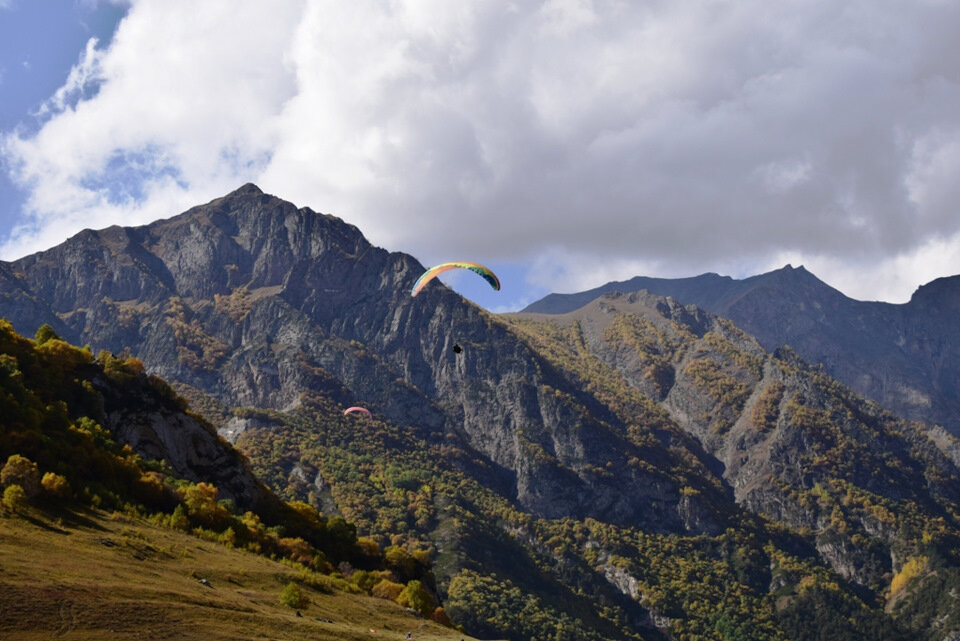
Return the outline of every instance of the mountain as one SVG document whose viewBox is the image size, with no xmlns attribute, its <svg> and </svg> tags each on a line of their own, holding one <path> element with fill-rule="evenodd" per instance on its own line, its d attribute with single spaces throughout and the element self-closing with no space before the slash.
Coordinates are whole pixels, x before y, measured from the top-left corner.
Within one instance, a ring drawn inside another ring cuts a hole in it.
<svg viewBox="0 0 960 641">
<path fill-rule="evenodd" d="M 531 313 L 567 313 L 607 293 L 645 290 L 661 296 L 669 296 L 684 304 L 691 304 L 728 319 L 757 338 L 768 351 L 788 344 L 808 362 L 823 364 L 826 371 L 858 393 L 907 418 L 942 425 L 956 435 L 960 435 L 960 345 L 954 322 L 960 307 L 960 276 L 938 279 L 919 288 L 907 304 L 856 301 L 831 288 L 802 267 L 787 267 L 742 280 L 712 274 L 680 279 L 662 279 L 639 277 L 574 294 L 551 294 L 522 310 Z"/>
<path fill-rule="evenodd" d="M 547 386 L 560 385 L 532 351 L 481 310 L 445 288 L 431 287 L 414 300 L 407 292 L 424 268 L 409 256 L 372 247 L 355 227 L 266 195 L 249 184 L 230 195 L 177 217 L 140 228 L 85 231 L 57 247 L 10 264 L 18 289 L 49 306 L 74 342 L 112 351 L 137 353 L 149 371 L 216 398 L 220 404 L 286 410 L 299 406 L 305 393 L 324 392 L 343 404 L 363 404 L 397 424 L 415 425 L 426 439 L 458 438 L 491 460 L 497 482 L 508 484 L 518 503 L 543 516 L 574 515 L 648 522 L 651 527 L 682 531 L 684 517 L 673 509 L 681 485 L 654 475 L 615 480 L 600 477 L 587 482 L 569 471 L 589 458 L 629 455 L 631 447 L 618 435 L 596 428 L 600 407 L 581 414 L 558 402 Z M 36 306 L 13 305 L 2 312 L 16 325 L 28 327 Z M 559 458 L 528 460 L 520 456 L 524 448 L 559 453 Z M 623 490 L 649 498 L 655 510 L 620 499 Z M 450 348 L 457 341 L 470 355 L 459 359 Z M 502 432 L 490 437 L 488 425 L 502 425 Z M 696 447 L 679 429 L 673 437 Z"/>
<path fill-rule="evenodd" d="M 373 247 L 345 221 L 295 206 L 248 185 L 222 198 L 144 227 L 82 232 L 59 246 L 0 267 L 0 312 L 24 332 L 43 319 L 71 341 L 140 358 L 148 372 L 163 376 L 248 457 L 252 471 L 284 499 L 305 501 L 329 516 L 342 514 L 382 548 L 399 544 L 433 562 L 438 596 L 453 619 L 475 634 L 512 639 L 815 638 L 829 633 L 832 638 L 943 639 L 959 628 L 950 594 L 960 583 L 957 441 L 944 431 L 904 421 L 864 401 L 789 350 L 770 351 L 738 326 L 702 310 L 652 296 L 609 298 L 569 316 L 491 315 L 434 281 L 414 299 L 408 291 L 424 267 L 410 256 Z M 342 414 L 350 404 L 367 407 L 372 418 Z"/>
</svg>

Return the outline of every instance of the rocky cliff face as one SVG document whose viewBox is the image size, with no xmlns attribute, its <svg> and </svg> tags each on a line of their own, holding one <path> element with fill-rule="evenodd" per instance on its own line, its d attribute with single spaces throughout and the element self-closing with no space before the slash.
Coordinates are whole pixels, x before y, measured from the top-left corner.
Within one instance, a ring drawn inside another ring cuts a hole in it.
<svg viewBox="0 0 960 641">
<path fill-rule="evenodd" d="M 361 404 L 396 423 L 415 426 L 429 439 L 456 438 L 491 462 L 520 505 L 541 516 L 592 517 L 664 531 L 712 531 L 719 528 L 729 507 L 679 497 L 682 480 L 654 468 L 631 467 L 626 461 L 644 455 L 600 401 L 579 390 L 570 375 L 550 369 L 538 355 L 489 314 L 435 282 L 413 299 L 408 292 L 423 269 L 412 257 L 372 247 L 354 226 L 264 194 L 250 184 L 229 195 L 176 217 L 142 227 L 84 231 L 62 245 L 4 266 L 18 277 L 3 289 L 11 302 L 2 311 L 21 330 L 30 333 L 48 308 L 72 341 L 118 352 L 128 350 L 142 358 L 149 371 L 208 394 L 228 406 L 252 406 L 282 410 L 297 407 L 305 393 L 322 393 L 346 404 Z M 661 459 L 679 465 L 666 440 L 656 445 Z M 691 479 L 708 471 L 701 465 L 688 470 Z M 454 342 L 464 347 L 460 354 L 452 352 Z M 227 433 L 236 438 L 236 424 Z"/>
<path fill-rule="evenodd" d="M 186 412 L 166 385 L 158 380 L 145 377 L 137 377 L 120 386 L 105 376 L 95 376 L 93 380 L 93 387 L 102 394 L 103 402 L 101 422 L 112 434 L 116 442 L 129 445 L 146 460 L 165 460 L 177 477 L 196 482 L 204 481 L 216 485 L 222 498 L 231 499 L 240 510 L 264 510 L 269 513 L 278 505 L 277 499 L 258 481 L 244 462 L 242 456 L 218 436 L 212 426 L 200 418 Z"/>
<path fill-rule="evenodd" d="M 800 470 L 816 439 L 790 421 L 786 407 L 798 397 L 814 403 L 812 385 L 740 330 L 697 309 L 654 297 L 603 299 L 580 320 L 584 344 L 636 389 L 661 403 L 673 421 L 647 417 L 657 427 L 639 435 L 635 416 L 615 411 L 601 395 L 586 390 L 576 368 L 557 366 L 502 322 L 435 282 L 414 299 L 408 291 L 423 269 L 412 257 L 372 247 L 356 228 L 336 218 L 300 208 L 249 186 L 178 216 L 142 227 L 86 230 L 60 246 L 0 267 L 3 314 L 28 333 L 37 322 L 52 320 L 76 343 L 140 356 L 149 370 L 227 405 L 285 410 L 298 406 L 305 394 L 320 393 L 345 405 L 361 404 L 395 423 L 414 426 L 429 441 L 454 438 L 489 461 L 518 504 L 542 517 L 592 517 L 659 531 L 719 532 L 734 500 L 799 527 L 816 525 L 793 501 L 783 501 L 770 479 L 809 489 L 815 483 Z M 182 448 L 180 459 L 212 449 L 199 442 L 184 448 L 149 425 L 121 421 L 131 438 L 151 450 Z M 730 310 L 760 305 L 771 288 L 756 286 L 750 296 L 714 293 Z M 780 308 L 782 335 L 814 335 L 817 324 L 801 314 L 788 321 Z M 828 310 L 818 301 L 820 322 L 834 315 L 844 298 L 836 293 Z M 797 275 L 808 290 L 820 283 L 808 275 Z M 919 298 L 941 300 L 943 294 L 930 288 Z M 225 433 L 235 438 L 244 425 L 232 423 Z M 755 417 L 757 403 L 769 405 L 762 420 Z M 644 327 L 623 327 L 624 313 Z M 224 463 L 212 455 L 205 464 L 212 469 Z M 811 289 L 805 300 L 825 301 Z M 624 340 L 610 341 L 611 326 Z"/>
<path fill-rule="evenodd" d="M 826 371 L 855 391 L 906 418 L 941 425 L 960 436 L 960 369 L 955 365 L 960 348 L 953 322 L 960 302 L 960 277 L 942 278 L 918 289 L 908 304 L 900 305 L 852 300 L 821 281 L 802 267 L 787 266 L 780 270 L 741 280 L 709 274 L 683 279 L 662 279 L 639 277 L 623 282 L 613 282 L 585 292 L 567 295 L 552 294 L 523 310 L 532 313 L 567 313 L 604 294 L 612 291 L 631 292 L 645 290 L 658 295 L 672 297 L 683 304 L 693 304 L 730 320 L 757 338 L 767 351 L 788 345 L 810 363 L 822 363 Z"/>
</svg>

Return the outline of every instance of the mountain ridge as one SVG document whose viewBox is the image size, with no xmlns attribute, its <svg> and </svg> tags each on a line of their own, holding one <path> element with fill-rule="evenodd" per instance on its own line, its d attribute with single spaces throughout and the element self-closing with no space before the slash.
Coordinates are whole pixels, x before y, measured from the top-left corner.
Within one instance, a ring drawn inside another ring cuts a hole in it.
<svg viewBox="0 0 960 641">
<path fill-rule="evenodd" d="M 672 297 L 685 304 L 695 304 L 712 313 L 729 319 L 759 339 L 768 351 L 788 344 L 809 362 L 824 364 L 826 371 L 858 392 L 906 418 L 942 425 L 955 434 L 960 434 L 960 369 L 953 365 L 952 357 L 960 354 L 960 346 L 950 320 L 960 305 L 960 276 L 940 278 L 918 288 L 908 303 L 897 304 L 855 300 L 834 289 L 802 267 L 787 267 L 741 280 L 709 274 L 683 279 L 662 279 L 639 277 L 626 281 L 610 283 L 578 294 L 552 294 L 526 307 L 523 312 L 560 313 L 574 310 L 601 293 L 645 289 L 655 294 Z"/>
</svg>

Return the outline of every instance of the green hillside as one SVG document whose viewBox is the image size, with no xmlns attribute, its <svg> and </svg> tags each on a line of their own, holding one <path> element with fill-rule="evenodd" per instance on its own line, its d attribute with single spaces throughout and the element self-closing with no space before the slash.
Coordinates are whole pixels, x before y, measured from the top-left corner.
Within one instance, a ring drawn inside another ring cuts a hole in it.
<svg viewBox="0 0 960 641">
<path fill-rule="evenodd" d="M 316 610 L 352 628 L 347 634 L 306 628 L 288 638 L 324 633 L 326 638 L 366 638 L 358 630 L 380 627 L 378 617 L 413 627 L 413 611 L 425 625 L 431 618 L 451 626 L 438 603 L 428 557 L 407 551 L 403 537 L 383 551 L 373 540 L 356 537 L 356 526 L 340 517 L 327 518 L 305 503 L 284 503 L 263 488 L 254 509 L 241 512 L 231 499 L 218 499 L 218 488 L 209 481 L 192 482 L 177 476 L 166 461 L 146 460 L 128 444 L 119 444 L 104 426 L 114 403 L 143 403 L 140 411 L 162 402 L 184 414 L 186 405 L 161 379 L 146 376 L 138 360 L 71 347 L 44 326 L 33 341 L 18 335 L 6 321 L 0 321 L 0 463 L 2 502 L 0 525 L 0 594 L 0 629 L 24 638 L 49 638 L 52 607 L 73 636 L 90 639 L 114 624 L 137 639 L 138 631 L 162 638 L 188 638 L 163 631 L 176 620 L 202 638 L 201 629 L 218 638 L 234 638 L 246 625 L 225 615 L 200 625 L 196 621 L 214 611 L 232 612 L 265 632 L 291 612 L 278 601 L 286 583 L 288 605 L 310 612 L 307 603 L 329 602 Z M 220 580 L 222 588 L 201 598 L 184 589 L 186 578 L 194 589 L 198 579 Z M 234 453 L 229 443 L 218 441 L 225 454 Z M 242 605 L 244 588 L 254 606 Z"/>
</svg>

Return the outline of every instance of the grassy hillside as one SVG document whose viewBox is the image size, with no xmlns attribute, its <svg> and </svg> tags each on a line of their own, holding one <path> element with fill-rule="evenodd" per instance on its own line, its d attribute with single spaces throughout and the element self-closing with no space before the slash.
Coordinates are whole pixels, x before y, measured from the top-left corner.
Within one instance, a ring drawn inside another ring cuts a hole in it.
<svg viewBox="0 0 960 641">
<path fill-rule="evenodd" d="M 21 514 L 0 516 L 0 637 L 9 641 L 63 639 L 81 640 L 165 639 L 215 641 L 284 639 L 289 641 L 403 639 L 409 631 L 416 640 L 454 640 L 471 637 L 416 616 L 393 602 L 346 591 L 346 581 L 306 572 L 301 568 L 151 524 L 141 519 L 97 510 L 49 512 L 31 508 Z M 299 586 L 307 601 L 298 611 L 279 602 L 282 591 L 291 583 Z"/>
</svg>

